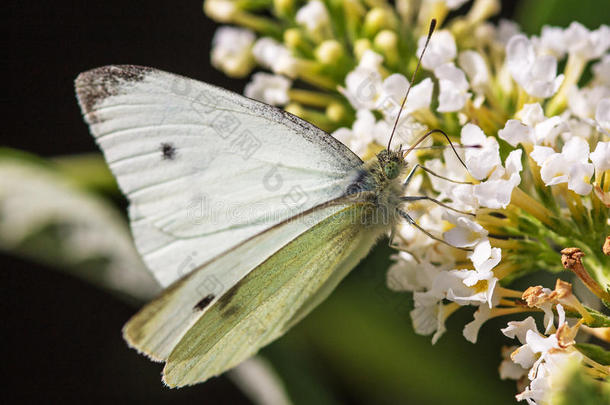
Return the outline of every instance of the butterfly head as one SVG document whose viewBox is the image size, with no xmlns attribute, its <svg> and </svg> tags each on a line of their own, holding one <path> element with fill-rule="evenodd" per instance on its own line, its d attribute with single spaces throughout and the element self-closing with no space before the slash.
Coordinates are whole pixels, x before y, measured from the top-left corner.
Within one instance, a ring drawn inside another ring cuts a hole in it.
<svg viewBox="0 0 610 405">
<path fill-rule="evenodd" d="M 392 180 L 396 178 L 403 172 L 406 167 L 406 163 L 403 159 L 400 150 L 396 151 L 389 151 L 384 149 L 377 156 L 381 168 L 384 175 L 387 179 Z"/>
</svg>

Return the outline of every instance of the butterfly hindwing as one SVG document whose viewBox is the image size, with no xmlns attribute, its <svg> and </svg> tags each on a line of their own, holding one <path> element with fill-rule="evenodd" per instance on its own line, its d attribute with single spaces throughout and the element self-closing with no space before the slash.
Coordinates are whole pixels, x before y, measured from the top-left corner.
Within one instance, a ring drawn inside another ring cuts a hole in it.
<svg viewBox="0 0 610 405">
<path fill-rule="evenodd" d="M 375 229 L 366 227 L 361 220 L 365 204 L 359 203 L 345 207 L 311 228 L 279 250 L 252 271 L 226 293 L 193 324 L 171 352 L 164 369 L 164 381 L 170 386 L 182 386 L 204 381 L 233 367 L 257 352 L 262 347 L 280 336 L 295 322 L 304 316 L 327 295 L 346 274 L 367 254 L 379 235 Z"/>
<path fill-rule="evenodd" d="M 203 316 L 222 297 L 247 274 L 277 252 L 277 251 L 313 226 L 338 212 L 343 206 L 334 205 L 314 210 L 308 214 L 274 227 L 246 241 L 229 252 L 218 256 L 167 288 L 161 296 L 147 305 L 124 326 L 124 336 L 130 345 L 157 361 L 164 361 L 189 328 Z"/>
</svg>

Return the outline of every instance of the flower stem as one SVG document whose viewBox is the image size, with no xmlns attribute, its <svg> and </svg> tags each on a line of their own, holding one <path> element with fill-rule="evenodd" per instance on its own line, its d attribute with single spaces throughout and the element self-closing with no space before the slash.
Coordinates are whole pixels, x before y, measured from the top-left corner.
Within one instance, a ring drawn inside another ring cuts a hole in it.
<svg viewBox="0 0 610 405">
<path fill-rule="evenodd" d="M 550 219 L 554 217 L 554 214 L 519 188 L 520 187 L 515 187 L 511 196 L 511 203 L 520 208 L 524 211 L 530 214 L 543 223 L 551 227 L 554 225 L 553 221 Z"/>
<path fill-rule="evenodd" d="M 601 299 L 610 302 L 610 294 L 601 287 L 591 276 L 587 271 L 582 263 L 582 258 L 584 254 L 579 248 L 566 248 L 561 251 L 562 255 L 562 263 L 565 268 L 570 270 L 576 274 L 587 287 L 592 292 Z"/>
</svg>

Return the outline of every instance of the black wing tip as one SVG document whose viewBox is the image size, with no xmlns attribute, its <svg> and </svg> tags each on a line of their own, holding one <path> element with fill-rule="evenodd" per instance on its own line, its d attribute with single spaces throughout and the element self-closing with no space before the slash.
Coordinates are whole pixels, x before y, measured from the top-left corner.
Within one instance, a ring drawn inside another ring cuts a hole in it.
<svg viewBox="0 0 610 405">
<path fill-rule="evenodd" d="M 149 67 L 130 65 L 109 65 L 89 70 L 79 74 L 75 80 L 75 87 L 78 101 L 84 115 L 92 111 L 97 103 L 109 96 L 117 94 L 119 86 L 124 83 L 141 81 L 154 69 Z"/>
</svg>

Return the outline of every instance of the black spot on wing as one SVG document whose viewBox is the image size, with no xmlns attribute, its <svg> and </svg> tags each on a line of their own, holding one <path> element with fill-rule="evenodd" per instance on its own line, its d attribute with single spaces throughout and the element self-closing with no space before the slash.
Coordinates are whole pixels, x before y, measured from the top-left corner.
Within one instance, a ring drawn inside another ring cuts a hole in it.
<svg viewBox="0 0 610 405">
<path fill-rule="evenodd" d="M 83 114 L 90 113 L 97 103 L 110 96 L 118 94 L 120 86 L 129 82 L 137 82 L 143 80 L 146 75 L 153 70 L 152 68 L 130 65 L 112 65 L 98 68 L 81 73 L 75 80 L 75 86 L 78 100 Z"/>
<path fill-rule="evenodd" d="M 173 160 L 176 156 L 176 148 L 170 143 L 162 143 L 161 146 L 162 159 L 165 160 Z"/>
<path fill-rule="evenodd" d="M 204 309 L 214 300 L 215 296 L 212 294 L 208 294 L 199 301 L 193 308 L 194 311 L 201 311 Z"/>
</svg>

